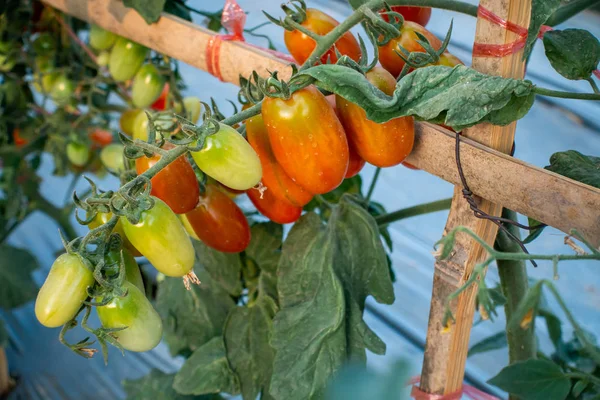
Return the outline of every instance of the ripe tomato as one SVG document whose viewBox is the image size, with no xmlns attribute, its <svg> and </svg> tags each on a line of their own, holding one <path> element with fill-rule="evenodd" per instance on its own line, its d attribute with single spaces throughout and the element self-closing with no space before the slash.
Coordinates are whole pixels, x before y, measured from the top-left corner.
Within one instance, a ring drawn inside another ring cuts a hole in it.
<svg viewBox="0 0 600 400">
<path fill-rule="evenodd" d="M 125 276 L 127 280 L 133 284 L 144 294 L 145 290 L 141 273 L 138 265 L 135 259 L 131 253 L 125 249 L 122 249 L 123 258 L 125 269 Z M 121 251 L 114 250 L 109 252 L 105 258 L 106 266 L 114 270 L 111 275 L 118 275 L 121 263 Z"/>
<path fill-rule="evenodd" d="M 23 138 L 20 134 L 20 129 L 18 128 L 14 128 L 13 133 L 13 140 L 16 147 L 22 147 L 28 144 L 29 140 L 25 138 Z"/>
<path fill-rule="evenodd" d="M 392 11 L 398 12 L 404 17 L 405 21 L 411 21 L 419 24 L 423 26 L 426 26 L 430 19 L 432 11 L 430 7 L 403 6 L 391 6 Z M 385 21 L 389 22 L 389 16 L 384 14 L 382 16 Z"/>
<path fill-rule="evenodd" d="M 118 82 L 127 80 L 133 78 L 142 65 L 148 53 L 148 49 L 146 47 L 122 37 L 119 37 L 111 51 L 109 63 L 109 71 L 112 77 Z"/>
<path fill-rule="evenodd" d="M 162 200 L 177 214 L 183 214 L 192 211 L 198 203 L 199 199 L 199 187 L 196 176 L 192 167 L 183 154 L 159 172 L 151 179 L 151 194 L 156 197 Z M 149 158 L 145 156 L 136 159 L 136 170 L 139 176 L 152 167 L 160 160 L 161 156 L 156 153 L 153 157 Z M 172 149 L 174 146 L 166 142 L 163 148 L 167 150 Z"/>
<path fill-rule="evenodd" d="M 112 143 L 113 138 L 113 134 L 110 132 L 99 128 L 95 128 L 89 136 L 89 137 L 93 144 L 99 147 L 104 147 Z"/>
<path fill-rule="evenodd" d="M 262 199 L 259 190 L 253 189 L 248 190 L 247 194 L 249 198 L 260 213 L 274 222 L 281 224 L 292 223 L 296 221 L 300 218 L 302 211 L 302 207 L 296 207 L 287 201 L 279 199 L 272 194 L 269 188 L 263 191 Z"/>
<path fill-rule="evenodd" d="M 336 101 L 342 122 L 350 140 L 361 157 L 368 162 L 379 167 L 387 167 L 396 165 L 402 162 L 412 150 L 414 139 L 414 121 L 412 117 L 403 117 L 394 119 L 382 124 L 378 124 L 367 119 L 365 111 L 357 105 L 337 96 Z M 396 81 L 392 75 L 381 67 L 375 67 L 365 75 L 369 81 L 386 94 L 390 95 L 394 92 Z"/>
<path fill-rule="evenodd" d="M 193 246 L 184 228 L 176 215 L 162 200 L 154 197 L 155 203 L 154 207 L 149 210 L 142 212 L 141 218 L 137 224 L 132 224 L 126 217 L 121 218 L 123 230 L 129 240 L 150 262 L 157 270 L 168 276 L 181 277 L 191 272 L 194 264 L 195 254 Z"/>
<path fill-rule="evenodd" d="M 145 64 L 139 69 L 134 78 L 132 88 L 132 101 L 134 105 L 139 108 L 144 108 L 150 106 L 160 95 L 165 83 L 164 77 L 160 75 L 158 69 L 152 64 Z"/>
<path fill-rule="evenodd" d="M 90 150 L 85 144 L 73 142 L 69 142 L 66 147 L 66 152 L 68 160 L 74 165 L 78 167 L 82 167 L 86 165 L 89 160 L 91 155 Z"/>
<path fill-rule="evenodd" d="M 262 104 L 262 115 L 268 132 L 272 150 L 277 160 L 289 177 L 295 182 L 311 193 L 318 194 L 329 192 L 338 186 L 343 180 L 348 168 L 349 159 L 346 135 L 340 122 L 324 96 L 313 85 L 295 92 L 288 100 L 266 97 Z"/>
<path fill-rule="evenodd" d="M 167 104 L 167 100 L 170 89 L 170 87 L 169 82 L 165 83 L 159 96 L 153 103 L 150 107 L 150 108 L 155 110 L 158 111 L 164 111 L 166 108 Z"/>
<path fill-rule="evenodd" d="M 197 123 L 199 119 L 201 111 L 201 105 L 199 97 L 189 96 L 182 99 L 185 107 L 187 119 L 193 123 Z"/>
<path fill-rule="evenodd" d="M 197 207 L 192 211 L 186 214 L 185 218 L 197 237 L 207 245 L 221 252 L 236 253 L 243 251 L 248 245 L 250 241 L 250 228 L 246 218 L 242 211 L 233 200 L 232 200 L 215 185 L 209 184 L 205 188 L 205 193 L 200 196 L 200 201 Z"/>
<path fill-rule="evenodd" d="M 59 74 L 56 78 L 53 83 L 50 92 L 50 96 L 57 105 L 62 106 L 69 104 L 72 98 L 74 90 L 74 85 L 72 81 L 64 74 Z"/>
<path fill-rule="evenodd" d="M 117 41 L 118 35 L 104 29 L 94 24 L 91 24 L 89 34 L 89 42 L 91 47 L 99 51 L 106 50 L 110 49 L 115 43 Z"/>
<path fill-rule="evenodd" d="M 159 315 L 145 296 L 143 292 L 130 282 L 125 281 L 123 287 L 128 293 L 122 297 L 116 297 L 107 305 L 96 308 L 102 326 L 106 328 L 126 328 L 121 330 L 113 332 L 112 334 L 123 348 L 130 351 L 139 352 L 149 351 L 158 345 L 162 337 L 162 323 Z"/>
<path fill-rule="evenodd" d="M 113 230 L 113 233 L 118 233 L 122 241 L 122 247 L 130 252 L 134 257 L 138 257 L 142 255 L 131 243 L 128 239 L 123 230 L 121 219 L 119 219 L 116 225 Z M 94 219 L 88 225 L 89 229 L 91 230 L 96 228 L 103 224 L 107 223 L 112 217 L 112 213 L 97 213 Z"/>
<path fill-rule="evenodd" d="M 420 169 L 416 167 L 410 163 L 409 163 L 405 161 L 401 163 L 403 164 L 402 165 L 407 168 L 413 170 L 420 170 Z"/>
<path fill-rule="evenodd" d="M 442 42 L 430 32 L 422 26 L 413 22 L 405 21 L 400 30 L 401 35 L 391 40 L 385 45 L 379 47 L 379 60 L 382 66 L 395 77 L 399 76 L 405 64 L 404 60 L 394 51 L 400 52 L 400 46 L 410 52 L 425 52 L 422 46 L 416 42 L 418 38 L 415 32 L 419 32 L 426 37 L 434 49 L 438 50 L 442 47 Z"/>
<path fill-rule="evenodd" d="M 78 255 L 74 254 L 62 254 L 55 261 L 51 267 L 50 272 L 37 296 L 35 306 L 35 313 L 38 320 L 41 324 L 47 327 L 58 327 L 66 323 L 73 318 L 81 306 L 88 296 L 87 292 L 87 288 L 93 286 L 95 282 L 92 271 L 89 267 L 89 263 Z"/>
<path fill-rule="evenodd" d="M 284 39 L 286 47 L 290 53 L 299 64 L 303 64 L 314 50 L 316 45 L 314 40 L 298 30 L 290 31 L 285 30 Z M 321 35 L 326 35 L 340 23 L 328 15 L 318 10 L 310 8 L 306 10 L 306 19 L 301 25 L 312 32 Z M 361 56 L 361 50 L 357 41 L 351 32 L 347 32 L 336 42 L 335 47 L 342 55 L 346 55 L 355 61 L 359 60 Z M 326 63 L 329 57 L 332 63 L 337 62 L 337 57 L 333 47 L 321 57 L 321 63 Z"/>
<path fill-rule="evenodd" d="M 207 137 L 203 148 L 199 151 L 191 153 L 197 165 L 204 173 L 230 188 L 238 190 L 246 190 L 258 184 L 262 176 L 262 170 L 259 157 L 245 139 L 233 128 L 224 124 L 220 124 L 220 128 L 218 132 Z"/>
<path fill-rule="evenodd" d="M 260 114 L 246 121 L 246 129 L 247 139 L 259 156 L 261 163 L 263 172 L 262 183 L 267 186 L 274 196 L 287 201 L 300 208 L 312 200 L 313 195 L 297 184 L 287 175 L 276 159 L 271 147 L 267 130 L 261 115 Z"/>
<path fill-rule="evenodd" d="M 100 159 L 103 165 L 110 171 L 114 173 L 119 174 L 126 170 L 125 161 L 123 157 L 124 146 L 118 143 L 114 143 L 104 147 L 100 153 Z"/>
</svg>

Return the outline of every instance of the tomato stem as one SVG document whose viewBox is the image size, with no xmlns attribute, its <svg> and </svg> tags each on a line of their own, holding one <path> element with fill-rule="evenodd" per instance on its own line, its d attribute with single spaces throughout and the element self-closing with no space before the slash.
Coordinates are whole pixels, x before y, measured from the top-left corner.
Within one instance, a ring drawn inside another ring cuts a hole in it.
<svg viewBox="0 0 600 400">
<path fill-rule="evenodd" d="M 365 199 L 365 203 L 368 205 L 373 194 L 379 177 L 380 175 L 381 169 L 379 166 L 376 170 L 370 185 Z"/>
<path fill-rule="evenodd" d="M 534 92 L 540 95 L 559 98 L 572 99 L 576 99 L 596 101 L 600 101 L 600 93 L 582 93 L 572 92 L 558 91 L 539 87 L 535 87 Z"/>
<path fill-rule="evenodd" d="M 564 5 L 554 12 L 554 14 L 546 21 L 546 25 L 555 26 L 569 19 L 575 15 L 595 4 L 599 1 L 597 0 L 574 0 Z"/>
<path fill-rule="evenodd" d="M 432 202 L 421 204 L 411 207 L 406 208 L 376 217 L 375 220 L 379 226 L 384 226 L 397 221 L 404 219 L 426 214 L 446 210 L 450 208 L 452 200 L 452 198 L 448 198 Z"/>
<path fill-rule="evenodd" d="M 475 5 L 460 1 L 452 0 L 387 0 L 387 3 L 392 6 L 400 5 L 403 6 L 418 6 L 435 8 L 447 10 L 469 15 L 477 18 L 477 13 L 478 7 Z"/>
</svg>

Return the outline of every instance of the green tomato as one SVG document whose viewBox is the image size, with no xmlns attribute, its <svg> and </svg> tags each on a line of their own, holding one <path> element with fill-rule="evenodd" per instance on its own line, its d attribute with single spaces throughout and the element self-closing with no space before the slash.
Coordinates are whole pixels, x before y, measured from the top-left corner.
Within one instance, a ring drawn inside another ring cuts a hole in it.
<svg viewBox="0 0 600 400">
<path fill-rule="evenodd" d="M 122 241 L 122 247 L 128 250 L 135 257 L 140 257 L 141 253 L 130 243 L 125 234 L 123 230 L 122 225 L 121 219 L 119 219 L 117 223 L 112 232 L 113 233 L 118 233 Z M 105 213 L 98 212 L 93 220 L 88 224 L 88 228 L 91 230 L 96 228 L 108 222 L 113 216 L 111 212 Z M 90 215 L 86 213 L 86 218 L 90 218 Z"/>
<path fill-rule="evenodd" d="M 110 49 L 115 43 L 118 37 L 118 35 L 103 29 L 96 25 L 92 24 L 90 27 L 89 40 L 90 46 L 95 49 L 101 51 Z"/>
<path fill-rule="evenodd" d="M 199 98 L 192 96 L 184 97 L 183 101 L 186 111 L 188 119 L 194 124 L 198 122 L 200 116 L 201 110 L 201 104 Z"/>
<path fill-rule="evenodd" d="M 203 148 L 199 151 L 195 152 L 191 152 L 192 156 L 199 168 L 209 176 L 228 187 L 237 190 L 246 190 L 251 188 L 258 184 L 262 177 L 262 170 L 259 157 L 247 141 L 234 129 L 227 125 L 220 123 L 220 129 L 214 134 L 207 137 Z"/>
<path fill-rule="evenodd" d="M 195 232 L 188 219 L 185 214 L 182 214 L 178 215 L 186 231 L 190 237 L 194 239 L 199 241 L 201 240 Z"/>
<path fill-rule="evenodd" d="M 132 283 L 144 294 L 145 290 L 141 273 L 138 265 L 132 254 L 127 250 L 123 248 L 122 251 L 126 277 L 127 281 Z M 114 275 L 118 273 L 121 261 L 121 251 L 114 250 L 109 252 L 105 259 L 107 267 L 113 267 L 114 271 Z"/>
<path fill-rule="evenodd" d="M 148 49 L 145 47 L 139 44 L 124 38 L 119 37 L 111 51 L 109 63 L 109 72 L 116 81 L 125 81 L 133 78 L 142 65 L 148 53 Z"/>
<path fill-rule="evenodd" d="M 106 51 L 101 51 L 98 55 L 96 61 L 98 65 L 104 67 L 104 66 L 108 66 L 110 59 L 110 52 Z"/>
<path fill-rule="evenodd" d="M 66 105 L 71 101 L 74 90 L 74 85 L 72 81 L 64 74 L 60 74 L 55 78 L 50 91 L 50 96 L 54 101 L 57 105 L 61 106 Z M 43 81 L 42 86 L 43 88 Z"/>
<path fill-rule="evenodd" d="M 4 72 L 8 72 L 13 68 L 17 61 L 13 45 L 13 43 L 8 41 L 0 41 L 0 71 Z"/>
<path fill-rule="evenodd" d="M 139 108 L 144 108 L 153 104 L 160 95 L 163 89 L 165 82 L 164 77 L 160 75 L 156 67 L 152 64 L 145 64 L 139 69 L 134 78 L 132 88 L 132 99 L 133 105 Z"/>
<path fill-rule="evenodd" d="M 91 153 L 89 148 L 85 145 L 81 143 L 71 142 L 67 144 L 66 151 L 67 157 L 72 164 L 78 167 L 82 167 L 86 165 L 90 158 Z"/>
<path fill-rule="evenodd" d="M 127 350 L 137 352 L 149 351 L 158 345 L 162 337 L 162 323 L 160 317 L 151 304 L 140 289 L 130 282 L 124 281 L 123 287 L 128 293 L 122 297 L 116 297 L 107 305 L 96 308 L 102 326 L 106 328 L 126 328 L 112 333 L 119 343 Z"/>
<path fill-rule="evenodd" d="M 57 48 L 55 40 L 50 33 L 45 32 L 40 35 L 33 43 L 33 47 L 34 51 L 37 56 L 52 56 L 56 49 Z"/>
<path fill-rule="evenodd" d="M 124 147 L 122 144 L 114 143 L 103 148 L 100 153 L 100 158 L 104 166 L 109 170 L 115 173 L 119 174 L 126 170 L 123 155 Z"/>
<path fill-rule="evenodd" d="M 50 272 L 38 294 L 35 305 L 35 313 L 38 320 L 41 324 L 47 327 L 58 327 L 65 324 L 73 318 L 87 297 L 87 288 L 93 286 L 95 281 L 91 269 L 87 267 L 90 264 L 78 255 L 74 254 L 63 254 L 56 259 L 51 268 Z"/>
<path fill-rule="evenodd" d="M 133 139 L 139 139 L 143 141 L 148 141 L 148 127 L 149 121 L 147 116 L 145 112 L 140 112 L 135 118 L 133 122 L 133 133 L 132 135 Z M 173 129 L 174 123 L 172 120 L 159 119 L 155 121 L 155 126 L 168 131 Z M 158 132 L 157 137 L 158 139 Z"/>
<path fill-rule="evenodd" d="M 157 270 L 168 276 L 181 277 L 191 272 L 194 264 L 195 254 L 191 241 L 176 214 L 160 199 L 153 197 L 155 204 L 152 209 L 142 212 L 140 220 L 137 224 L 133 224 L 125 217 L 121 218 L 123 230 L 128 239 L 150 262 Z"/>
</svg>

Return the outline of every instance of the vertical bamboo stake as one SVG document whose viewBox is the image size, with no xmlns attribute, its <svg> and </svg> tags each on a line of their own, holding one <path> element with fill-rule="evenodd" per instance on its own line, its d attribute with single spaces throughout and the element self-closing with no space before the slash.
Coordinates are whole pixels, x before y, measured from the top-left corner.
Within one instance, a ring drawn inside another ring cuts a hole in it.
<svg viewBox="0 0 600 400">
<path fill-rule="evenodd" d="M 446 298 L 468 279 L 475 265 L 484 260 L 485 254 L 483 248 L 466 235 L 458 234 L 454 251 L 448 260 L 436 261 L 429 321 L 420 389 L 425 392 L 439 394 L 449 394 L 458 391 L 462 386 L 471 330 L 475 308 L 476 287 L 472 286 L 461 294 L 450 306 L 456 321 L 447 334 L 442 327 Z M 475 218 L 461 192 L 462 187 L 455 187 L 452 205 L 445 229 L 445 233 L 460 225 L 469 227 L 488 243 L 493 245 L 498 226 L 490 222 Z M 508 154 L 513 144 L 516 123 L 503 127 L 481 124 L 463 132 L 464 136 Z M 513 78 L 524 78 L 525 64 L 522 60 L 522 50 L 503 58 L 473 57 L 473 69 L 487 74 Z M 481 0 L 480 4 L 500 17 L 525 28 L 529 26 L 531 7 L 531 0 Z M 517 35 L 482 18 L 478 17 L 475 42 L 486 44 L 501 44 L 510 43 L 518 39 Z M 476 198 L 480 208 L 491 215 L 500 216 L 503 206 L 480 198 Z M 464 170 L 466 179 L 479 172 Z"/>
</svg>

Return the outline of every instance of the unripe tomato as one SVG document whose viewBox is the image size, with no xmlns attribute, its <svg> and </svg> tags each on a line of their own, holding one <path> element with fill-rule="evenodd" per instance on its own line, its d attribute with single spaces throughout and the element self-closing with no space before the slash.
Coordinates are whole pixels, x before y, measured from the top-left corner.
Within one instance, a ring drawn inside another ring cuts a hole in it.
<svg viewBox="0 0 600 400">
<path fill-rule="evenodd" d="M 73 95 L 74 89 L 74 84 L 65 74 L 61 74 L 56 77 L 50 91 L 50 96 L 57 105 L 62 106 L 69 104 Z"/>
<path fill-rule="evenodd" d="M 93 286 L 95 282 L 92 271 L 89 267 L 88 262 L 76 254 L 62 254 L 55 261 L 51 267 L 50 272 L 37 296 L 35 306 L 35 313 L 38 320 L 41 324 L 47 327 L 58 327 L 65 324 L 73 318 L 88 296 L 87 292 L 87 288 Z"/>
<path fill-rule="evenodd" d="M 145 112 L 142 111 L 137 114 L 133 123 L 133 131 L 132 135 L 133 139 L 139 139 L 143 141 L 148 141 L 148 129 L 149 121 L 147 116 Z M 155 121 L 155 127 L 159 127 L 163 129 L 168 130 L 172 128 L 175 122 L 171 120 L 159 119 Z M 156 132 L 156 138 L 158 139 L 160 133 Z"/>
<path fill-rule="evenodd" d="M 113 233 L 118 233 L 122 241 L 122 247 L 130 252 L 134 257 L 138 257 L 142 255 L 131 243 L 128 239 L 123 230 L 121 219 L 119 219 L 116 225 L 113 230 Z M 94 219 L 88 224 L 88 228 L 91 230 L 96 228 L 103 224 L 107 223 L 112 217 L 112 213 L 97 213 Z"/>
<path fill-rule="evenodd" d="M 112 143 L 113 138 L 113 134 L 110 132 L 99 128 L 95 128 L 89 136 L 90 139 L 95 146 L 100 147 L 104 147 Z"/>
<path fill-rule="evenodd" d="M 193 228 L 190 224 L 185 214 L 180 214 L 179 217 L 186 231 L 190 237 L 196 240 L 200 241 L 200 239 L 195 232 Z"/>
<path fill-rule="evenodd" d="M 56 49 L 56 42 L 54 38 L 48 33 L 41 33 L 39 37 L 33 41 L 33 48 L 36 56 L 52 56 Z"/>
<path fill-rule="evenodd" d="M 303 64 L 314 50 L 316 45 L 314 40 L 298 30 L 290 31 L 285 30 L 284 39 L 286 47 L 290 53 L 299 64 Z M 338 21 L 326 14 L 318 10 L 310 8 L 306 10 L 306 19 L 301 25 L 312 32 L 321 35 L 325 35 L 339 25 Z M 336 42 L 334 46 L 342 55 L 346 55 L 355 61 L 359 60 L 361 56 L 361 50 L 359 45 L 352 33 L 348 31 Z M 338 60 L 334 49 L 332 46 L 321 58 L 321 63 L 327 63 L 328 57 L 333 64 Z"/>
<path fill-rule="evenodd" d="M 132 101 L 134 105 L 139 108 L 144 108 L 150 106 L 160 95 L 165 83 L 164 78 L 159 73 L 158 69 L 152 64 L 145 64 L 139 69 L 134 78 L 132 88 Z"/>
<path fill-rule="evenodd" d="M 200 99 L 196 97 L 192 96 L 188 96 L 183 99 L 183 102 L 185 107 L 187 119 L 193 123 L 197 123 L 199 119 L 201 111 L 201 106 Z"/>
<path fill-rule="evenodd" d="M 177 214 L 183 214 L 192 211 L 198 204 L 200 194 L 198 182 L 194 170 L 183 154 L 151 178 L 151 194 L 156 197 L 162 200 Z M 160 154 L 156 154 L 150 158 L 143 156 L 136 160 L 136 170 L 139 176 L 156 164 L 161 158 Z M 163 148 L 167 150 L 172 149 L 174 146 L 166 142 Z"/>
<path fill-rule="evenodd" d="M 4 41 L 0 40 L 0 72 L 7 72 L 11 70 L 17 62 L 17 58 L 15 52 L 14 44 L 9 41 Z"/>
<path fill-rule="evenodd" d="M 139 352 L 149 351 L 158 345 L 162 337 L 162 323 L 159 315 L 145 296 L 143 292 L 130 282 L 124 281 L 123 287 L 128 293 L 122 297 L 115 297 L 111 302 L 104 306 L 97 307 L 98 316 L 103 327 L 108 328 L 126 328 L 121 330 L 113 332 L 112 334 L 123 348 L 130 351 Z"/>
<path fill-rule="evenodd" d="M 144 114 L 144 111 L 139 109 L 129 109 L 121 114 L 119 122 L 121 131 L 129 136 L 133 136 L 136 118 L 141 114 Z"/>
<path fill-rule="evenodd" d="M 248 245 L 250 241 L 250 228 L 246 218 L 242 211 L 236 204 L 236 203 L 214 185 L 208 184 L 205 188 L 205 193 L 200 196 L 200 201 L 197 207 L 192 211 L 185 214 L 185 218 L 198 238 L 208 246 L 222 252 L 233 253 L 237 253 L 243 251 Z"/>
<path fill-rule="evenodd" d="M 104 29 L 94 24 L 91 24 L 89 34 L 89 42 L 91 47 L 99 51 L 106 50 L 110 49 L 115 43 L 117 41 L 118 35 Z"/>
<path fill-rule="evenodd" d="M 34 73 L 33 80 L 33 85 L 36 90 L 41 93 L 45 94 L 49 94 L 52 88 L 55 81 L 59 74 L 57 72 L 53 72 L 54 68 L 54 64 L 52 59 L 47 57 L 39 57 L 35 57 L 34 61 L 36 69 Z"/>
<path fill-rule="evenodd" d="M 90 158 L 90 150 L 85 144 L 73 142 L 69 142 L 66 147 L 66 151 L 67 157 L 72 164 L 78 167 L 82 167 L 86 165 Z"/>
<path fill-rule="evenodd" d="M 146 47 L 122 37 L 119 37 L 111 51 L 109 63 L 109 72 L 116 81 L 124 81 L 133 78 L 142 65 L 148 53 L 148 49 Z"/>
<path fill-rule="evenodd" d="M 430 7 L 403 6 L 391 6 L 392 11 L 400 13 L 403 17 L 405 21 L 411 21 L 419 24 L 423 26 L 426 26 L 430 19 L 432 11 Z M 389 22 L 389 16 L 385 14 L 382 16 L 385 21 Z"/>
<path fill-rule="evenodd" d="M 459 58 L 452 54 L 448 52 L 445 52 L 440 55 L 438 62 L 434 65 L 440 65 L 444 66 L 453 67 L 457 65 L 464 65 L 464 64 Z"/>
<path fill-rule="evenodd" d="M 274 222 L 281 224 L 292 223 L 296 221 L 300 218 L 302 211 L 302 207 L 297 207 L 286 201 L 279 199 L 272 194 L 268 188 L 263 191 L 262 198 L 259 190 L 253 189 L 248 190 L 247 194 L 250 200 L 260 213 Z"/>
<path fill-rule="evenodd" d="M 102 163 L 108 170 L 118 174 L 122 173 L 126 168 L 123 154 L 124 148 L 123 144 L 115 143 L 104 147 L 100 153 L 100 158 Z"/>
<path fill-rule="evenodd" d="M 361 157 L 371 164 L 380 167 L 387 167 L 396 165 L 402 162 L 412 150 L 414 139 L 414 121 L 412 117 L 402 117 L 394 119 L 382 124 L 378 124 L 368 119 L 364 110 L 359 106 L 346 100 L 340 96 L 336 96 L 336 100 L 342 123 L 350 140 Z M 381 67 L 375 67 L 366 74 L 367 79 L 376 87 L 388 95 L 392 95 L 396 85 L 396 81 L 392 75 Z"/>
<path fill-rule="evenodd" d="M 265 186 L 267 186 L 274 196 L 287 201 L 296 206 L 301 207 L 308 203 L 313 197 L 313 195 L 293 181 L 285 172 L 278 162 L 273 153 L 269 140 L 269 136 L 261 115 L 260 114 L 251 118 L 246 121 L 246 129 L 247 139 L 258 155 L 261 162 L 263 174 L 262 181 Z"/>
<path fill-rule="evenodd" d="M 106 266 L 114 268 L 114 275 L 118 275 L 121 262 L 121 251 L 122 251 L 123 258 L 125 269 L 125 278 L 139 289 L 144 294 L 145 290 L 141 273 L 138 265 L 132 254 L 127 249 L 123 249 L 120 251 L 113 250 L 109 252 L 105 258 Z"/>
<path fill-rule="evenodd" d="M 212 184 L 214 185 L 231 199 L 233 199 L 246 192 L 243 190 L 238 190 L 232 189 L 224 185 L 210 177 L 208 177 L 207 182 L 208 184 Z"/>
<path fill-rule="evenodd" d="M 197 165 L 204 173 L 230 188 L 238 190 L 246 190 L 256 185 L 260 182 L 262 175 L 262 169 L 259 157 L 246 140 L 234 129 L 227 125 L 220 123 L 220 128 L 216 133 L 207 137 L 204 146 L 200 151 L 192 152 L 191 153 Z"/>
<path fill-rule="evenodd" d="M 272 150 L 277 160 L 289 177 L 296 183 L 311 193 L 318 194 L 329 192 L 338 186 L 343 180 L 347 170 L 349 160 L 348 145 L 345 133 L 341 124 L 325 97 L 312 85 L 298 91 L 294 92 L 288 100 L 276 98 L 265 98 L 262 104 L 262 115 L 268 132 Z"/>
<path fill-rule="evenodd" d="M 110 52 L 106 51 L 103 51 L 99 53 L 96 59 L 96 63 L 100 66 L 104 67 L 108 66 L 108 65 L 110 61 Z"/>
<path fill-rule="evenodd" d="M 126 217 L 121 218 L 123 229 L 128 239 L 150 262 L 158 271 L 168 276 L 181 277 L 191 272 L 194 264 L 195 254 L 193 246 L 184 228 L 176 215 L 162 200 L 154 197 L 155 203 L 154 207 L 141 213 L 141 218 L 137 224 L 132 224 Z"/>
<path fill-rule="evenodd" d="M 166 109 L 167 105 L 167 100 L 169 93 L 170 89 L 170 85 L 167 81 L 163 87 L 162 91 L 159 96 L 150 107 L 152 109 L 158 111 L 163 111 Z"/>
<path fill-rule="evenodd" d="M 382 66 L 395 77 L 399 76 L 405 64 L 404 60 L 394 51 L 401 52 L 399 48 L 400 46 L 410 52 L 425 52 L 422 46 L 417 43 L 418 38 L 415 32 L 419 32 L 426 37 L 431 45 L 435 50 L 439 50 L 442 46 L 442 42 L 430 32 L 422 26 L 413 22 L 405 21 L 400 30 L 401 35 L 391 40 L 385 45 L 379 47 L 379 60 Z"/>
</svg>

